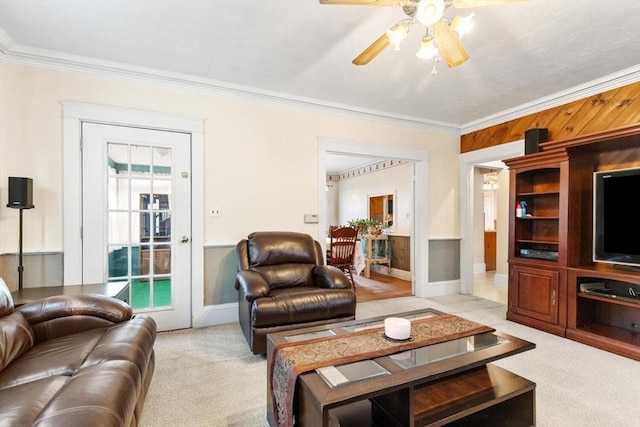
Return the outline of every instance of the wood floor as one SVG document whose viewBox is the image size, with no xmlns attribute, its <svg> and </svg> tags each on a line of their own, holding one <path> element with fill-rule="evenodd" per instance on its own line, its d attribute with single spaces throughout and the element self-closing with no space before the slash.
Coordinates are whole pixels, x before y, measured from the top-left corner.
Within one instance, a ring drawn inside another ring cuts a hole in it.
<svg viewBox="0 0 640 427">
<path fill-rule="evenodd" d="M 358 276 L 354 275 L 355 285 L 356 302 L 362 302 L 409 296 L 412 296 L 412 291 L 411 282 L 372 272 L 369 279 L 362 276 Z"/>
</svg>

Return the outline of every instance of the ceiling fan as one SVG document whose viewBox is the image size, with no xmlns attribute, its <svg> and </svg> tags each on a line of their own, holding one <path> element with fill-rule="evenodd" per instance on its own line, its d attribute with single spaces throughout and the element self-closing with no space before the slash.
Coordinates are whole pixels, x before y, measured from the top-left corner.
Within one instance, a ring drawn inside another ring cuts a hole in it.
<svg viewBox="0 0 640 427">
<path fill-rule="evenodd" d="M 452 6 L 458 9 L 463 9 L 519 1 L 523 0 L 320 0 L 320 4 L 332 4 L 401 7 L 407 17 L 399 21 L 391 27 L 351 62 L 356 65 L 366 65 L 386 49 L 389 45 L 393 45 L 398 51 L 400 42 L 407 37 L 410 25 L 421 24 L 425 30 L 420 49 L 416 54 L 419 59 L 443 58 L 449 67 L 456 67 L 464 63 L 470 57 L 459 39 L 470 29 L 473 12 L 466 17 L 457 15 L 450 20 L 443 17 L 446 10 Z M 432 74 L 436 74 L 435 65 Z"/>
</svg>

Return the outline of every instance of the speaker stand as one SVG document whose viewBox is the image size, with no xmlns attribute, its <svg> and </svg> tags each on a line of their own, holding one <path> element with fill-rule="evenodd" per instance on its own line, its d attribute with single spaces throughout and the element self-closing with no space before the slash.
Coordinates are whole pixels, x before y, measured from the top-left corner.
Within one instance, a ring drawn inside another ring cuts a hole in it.
<svg viewBox="0 0 640 427">
<path fill-rule="evenodd" d="M 20 208 L 19 221 L 19 253 L 18 268 L 19 290 L 22 290 L 23 284 L 23 273 L 24 269 L 23 264 L 23 246 L 22 242 L 23 230 L 23 210 L 24 209 Z"/>
</svg>

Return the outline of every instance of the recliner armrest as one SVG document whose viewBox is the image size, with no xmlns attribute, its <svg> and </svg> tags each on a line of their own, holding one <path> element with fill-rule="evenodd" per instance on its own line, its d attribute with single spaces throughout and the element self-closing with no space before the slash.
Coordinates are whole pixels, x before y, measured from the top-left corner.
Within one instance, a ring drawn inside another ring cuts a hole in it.
<svg viewBox="0 0 640 427">
<path fill-rule="evenodd" d="M 265 297 L 270 294 L 270 288 L 268 283 L 263 275 L 255 271 L 245 270 L 240 272 L 236 275 L 235 288 L 240 291 L 246 300 L 250 302 L 258 298 Z"/>
<path fill-rule="evenodd" d="M 351 283 L 345 274 L 339 269 L 337 267 L 324 265 L 318 265 L 313 268 L 313 273 L 314 285 L 321 288 L 340 289 L 349 289 L 352 287 Z"/>
</svg>

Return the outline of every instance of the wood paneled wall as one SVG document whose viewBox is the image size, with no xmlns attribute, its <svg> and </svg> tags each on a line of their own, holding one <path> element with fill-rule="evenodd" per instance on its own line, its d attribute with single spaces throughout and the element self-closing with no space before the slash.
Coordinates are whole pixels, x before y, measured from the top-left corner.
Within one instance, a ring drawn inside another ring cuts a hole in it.
<svg viewBox="0 0 640 427">
<path fill-rule="evenodd" d="M 389 237 L 391 248 L 391 266 L 394 268 L 406 271 L 410 271 L 410 236 L 398 236 L 390 235 Z"/>
<path fill-rule="evenodd" d="M 640 122 L 640 81 L 625 86 L 579 100 L 557 107 L 529 115 L 461 136 L 461 153 L 473 151 L 523 139 L 526 130 L 533 128 L 548 128 L 550 140 L 562 140 L 606 130 L 622 127 Z"/>
</svg>

